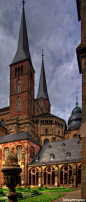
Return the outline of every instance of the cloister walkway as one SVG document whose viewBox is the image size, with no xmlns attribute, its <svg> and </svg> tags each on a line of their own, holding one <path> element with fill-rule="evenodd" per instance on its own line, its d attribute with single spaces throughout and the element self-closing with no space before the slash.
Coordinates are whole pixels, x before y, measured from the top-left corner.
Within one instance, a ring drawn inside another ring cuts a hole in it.
<svg viewBox="0 0 86 202">
<path fill-rule="evenodd" d="M 53 201 L 53 202 L 68 202 L 68 199 L 81 199 L 81 188 L 77 188 L 76 190 L 70 192 L 66 192 L 65 195 Z M 79 200 L 76 201 L 76 200 L 71 200 L 71 202 L 81 202 Z M 65 200 L 64 199 L 65 199 Z M 67 199 L 67 200 L 66 200 Z M 69 200 L 70 201 L 70 200 Z M 84 202 L 84 201 L 83 202 Z"/>
</svg>

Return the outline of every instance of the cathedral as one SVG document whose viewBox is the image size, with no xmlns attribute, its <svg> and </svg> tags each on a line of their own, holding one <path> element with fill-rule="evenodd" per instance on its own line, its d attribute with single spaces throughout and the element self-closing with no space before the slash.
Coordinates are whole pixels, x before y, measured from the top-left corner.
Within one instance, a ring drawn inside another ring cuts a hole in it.
<svg viewBox="0 0 86 202">
<path fill-rule="evenodd" d="M 17 50 L 12 62 L 10 65 L 10 106 L 0 109 L 0 168 L 1 168 L 4 163 L 9 151 L 17 153 L 18 161 L 22 169 L 22 172 L 20 178 L 20 185 L 25 186 L 30 185 L 31 187 L 44 186 L 70 186 L 70 180 L 72 175 L 74 179 L 74 187 L 81 185 L 81 136 L 79 132 L 80 127 L 82 122 L 82 109 L 78 106 L 78 102 L 76 99 L 76 105 L 72 111 L 68 121 L 68 128 L 66 122 L 66 121 L 61 118 L 56 116 L 51 113 L 51 106 L 48 93 L 45 71 L 44 64 L 44 60 L 43 49 L 42 52 L 42 58 L 41 67 L 40 78 L 37 97 L 34 97 L 34 79 L 35 71 L 33 66 L 29 48 L 27 29 L 25 15 L 24 0 L 23 5 L 19 36 Z M 0 186 L 4 186 L 4 182 L 3 175 L 0 170 L 0 175 L 1 177 Z"/>
</svg>

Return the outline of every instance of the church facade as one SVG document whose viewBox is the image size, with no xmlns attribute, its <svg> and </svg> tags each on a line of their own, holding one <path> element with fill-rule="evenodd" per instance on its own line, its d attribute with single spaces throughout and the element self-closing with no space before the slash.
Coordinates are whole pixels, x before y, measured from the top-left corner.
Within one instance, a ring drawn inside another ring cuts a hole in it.
<svg viewBox="0 0 86 202">
<path fill-rule="evenodd" d="M 20 185 L 24 186 L 29 185 L 34 187 L 47 185 L 48 186 L 58 186 L 62 185 L 66 186 L 70 186 L 70 179 L 73 174 L 74 180 L 74 186 L 79 186 L 81 182 L 81 143 L 79 131 L 80 126 L 82 122 L 82 111 L 80 107 L 78 107 L 78 102 L 76 102 L 76 106 L 73 110 L 71 115 L 68 121 L 68 130 L 65 120 L 52 114 L 51 113 L 51 107 L 48 92 L 45 72 L 44 65 L 44 61 L 43 50 L 42 53 L 42 60 L 40 78 L 38 92 L 36 99 L 34 96 L 34 79 L 35 71 L 32 64 L 29 47 L 25 15 L 25 9 L 23 5 L 19 37 L 17 51 L 13 60 L 10 66 L 10 106 L 0 109 L 0 169 L 4 162 L 9 151 L 17 153 L 19 163 L 22 169 Z M 4 180 L 2 174 L 0 170 L 1 178 L 0 186 L 4 186 Z"/>
</svg>

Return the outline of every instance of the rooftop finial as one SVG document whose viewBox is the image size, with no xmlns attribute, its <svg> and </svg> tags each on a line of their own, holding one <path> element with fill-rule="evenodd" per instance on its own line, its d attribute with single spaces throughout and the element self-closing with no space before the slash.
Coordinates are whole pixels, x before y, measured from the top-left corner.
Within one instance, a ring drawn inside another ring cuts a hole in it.
<svg viewBox="0 0 86 202">
<path fill-rule="evenodd" d="M 76 107 L 78 107 L 78 97 L 76 95 Z"/>
<path fill-rule="evenodd" d="M 42 61 L 44 56 L 43 50 L 42 48 Z"/>
<path fill-rule="evenodd" d="M 23 9 L 24 8 L 25 0 L 22 1 L 23 5 Z"/>
</svg>

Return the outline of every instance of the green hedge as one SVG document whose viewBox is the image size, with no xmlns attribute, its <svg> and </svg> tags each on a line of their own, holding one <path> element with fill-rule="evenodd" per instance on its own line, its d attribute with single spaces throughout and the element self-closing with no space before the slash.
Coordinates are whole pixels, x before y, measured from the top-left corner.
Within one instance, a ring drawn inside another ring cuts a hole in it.
<svg viewBox="0 0 86 202">
<path fill-rule="evenodd" d="M 31 189 L 31 193 L 38 194 L 39 194 L 37 190 L 38 189 L 32 188 Z"/>
</svg>

